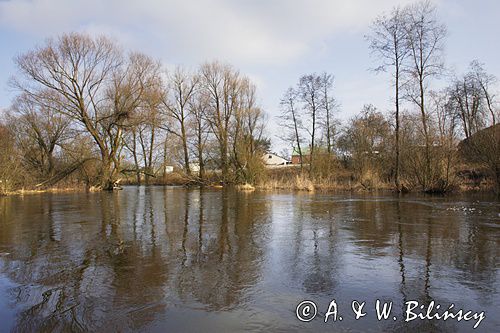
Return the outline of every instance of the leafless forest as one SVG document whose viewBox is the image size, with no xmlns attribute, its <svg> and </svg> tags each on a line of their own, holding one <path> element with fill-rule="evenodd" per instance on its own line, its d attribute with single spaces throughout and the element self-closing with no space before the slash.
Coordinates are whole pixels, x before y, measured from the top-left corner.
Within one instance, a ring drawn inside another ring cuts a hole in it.
<svg viewBox="0 0 500 333">
<path fill-rule="evenodd" d="M 111 39 L 76 33 L 68 33 L 51 39 L 14 59 L 18 72 L 9 82 L 18 94 L 0 121 L 0 193 L 9 193 L 21 189 L 44 189 L 56 186 L 77 187 L 111 190 L 119 183 L 165 184 L 170 183 L 207 185 L 248 184 L 265 188 L 342 188 L 411 190 L 441 193 L 476 186 L 500 190 L 500 129 L 497 123 L 500 111 L 497 97 L 498 81 L 487 70 L 487 65 L 472 59 L 466 73 L 453 73 L 447 68 L 443 53 L 447 32 L 431 2 L 423 1 L 382 14 L 373 22 L 366 38 L 367 50 L 380 65 L 373 70 L 390 73 L 392 80 L 387 82 L 387 92 L 394 100 L 392 112 L 382 112 L 373 105 L 366 105 L 348 122 L 340 122 L 341 102 L 334 99 L 337 82 L 333 73 L 305 74 L 283 94 L 276 120 L 281 127 L 280 133 L 270 133 L 265 127 L 270 117 L 258 104 L 256 86 L 250 79 L 231 65 L 217 62 L 203 63 L 195 70 L 179 67 L 167 71 L 162 63 L 145 54 L 125 51 Z M 284 168 L 268 170 L 261 156 L 271 150 L 271 141 L 283 140 L 290 149 L 282 154 L 289 159 L 293 149 L 300 157 L 301 164 Z"/>
</svg>

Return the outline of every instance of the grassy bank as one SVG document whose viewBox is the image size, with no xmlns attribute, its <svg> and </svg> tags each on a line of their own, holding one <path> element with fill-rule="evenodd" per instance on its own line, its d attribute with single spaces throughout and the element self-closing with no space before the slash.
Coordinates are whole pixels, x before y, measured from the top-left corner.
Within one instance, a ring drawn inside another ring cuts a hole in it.
<svg viewBox="0 0 500 333">
<path fill-rule="evenodd" d="M 255 188 L 261 190 L 278 190 L 315 191 L 348 191 L 361 192 L 384 191 L 396 191 L 395 184 L 388 180 L 381 179 L 376 173 L 366 172 L 362 175 L 357 177 L 350 171 L 341 169 L 333 173 L 327 177 L 320 177 L 314 178 L 310 177 L 306 171 L 302 171 L 298 168 L 267 169 L 265 177 L 256 184 Z M 494 182 L 484 169 L 471 167 L 470 165 L 465 165 L 452 176 L 452 182 L 445 192 L 447 193 L 460 192 L 493 192 L 495 188 Z M 402 180 L 403 192 L 421 192 L 423 190 L 408 180 Z"/>
<path fill-rule="evenodd" d="M 136 178 L 131 176 L 120 179 L 119 185 L 149 185 L 170 186 L 203 186 L 212 188 L 233 187 L 240 191 L 251 191 L 255 190 L 268 191 L 279 190 L 312 192 L 316 191 L 327 192 L 344 191 L 355 192 L 396 191 L 394 184 L 380 179 L 376 173 L 365 172 L 361 177 L 357 177 L 350 171 L 340 169 L 332 173 L 327 177 L 310 178 L 307 171 L 302 171 L 297 167 L 284 167 L 286 168 L 267 169 L 255 184 L 241 183 L 243 184 L 234 183 L 222 184 L 219 173 L 208 173 L 202 181 L 193 176 L 188 176 L 179 171 L 156 177 L 150 177 L 147 182 L 144 178 L 139 184 Z M 484 169 L 468 165 L 462 165 L 453 177 L 453 184 L 447 192 L 493 192 L 495 187 L 493 181 Z M 56 187 L 44 188 L 23 188 L 1 192 L 0 196 L 11 195 L 26 195 L 48 193 L 81 192 L 86 191 L 98 191 L 98 189 L 87 187 L 83 184 L 65 183 Z M 413 186 L 410 182 L 403 181 L 405 192 L 423 192 L 417 186 Z"/>
<path fill-rule="evenodd" d="M 301 173 L 300 170 L 287 169 L 271 170 L 265 180 L 260 181 L 256 186 L 257 189 L 264 190 L 284 190 L 307 191 L 311 192 L 316 191 L 357 191 L 355 192 L 378 190 L 390 190 L 394 187 L 390 184 L 372 180 L 363 182 L 354 180 L 349 173 L 344 172 L 340 172 L 333 176 L 313 179 L 308 176 L 307 173 Z"/>
</svg>

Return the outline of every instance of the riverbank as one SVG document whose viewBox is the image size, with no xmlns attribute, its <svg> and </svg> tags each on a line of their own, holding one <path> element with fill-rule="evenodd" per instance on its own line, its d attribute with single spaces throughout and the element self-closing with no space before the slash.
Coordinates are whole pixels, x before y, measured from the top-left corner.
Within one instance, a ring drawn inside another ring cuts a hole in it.
<svg viewBox="0 0 500 333">
<path fill-rule="evenodd" d="M 340 169 L 329 172 L 326 176 L 309 177 L 307 171 L 302 172 L 297 168 L 280 168 L 278 169 L 267 169 L 264 177 L 255 185 L 256 189 L 265 190 L 278 190 L 319 191 L 329 192 L 334 191 L 342 192 L 346 191 L 350 192 L 397 191 L 396 187 L 392 179 L 383 179 L 375 172 L 365 172 L 361 177 L 346 169 Z M 436 182 L 439 186 L 428 189 L 422 189 L 417 182 L 406 179 L 400 179 L 401 191 L 409 193 L 419 193 L 423 192 L 437 194 L 477 192 L 495 192 L 495 183 L 491 176 L 489 176 L 486 170 L 468 165 L 463 165 L 457 172 L 450 174 L 447 182 Z"/>
<path fill-rule="evenodd" d="M 349 172 L 341 170 L 328 177 L 316 179 L 311 179 L 306 172 L 302 172 L 297 168 L 283 168 L 279 169 L 269 169 L 262 175 L 258 181 L 252 184 L 246 183 L 229 183 L 223 184 L 218 173 L 208 173 L 202 181 L 196 177 L 186 175 L 180 172 L 176 172 L 157 177 L 152 177 L 139 183 L 134 177 L 121 178 L 118 184 L 134 186 L 141 185 L 194 187 L 217 188 L 232 187 L 241 191 L 273 191 L 277 190 L 315 192 L 337 192 L 368 193 L 377 191 L 392 192 L 396 191 L 395 185 L 391 182 L 380 180 L 375 174 L 367 174 L 361 179 L 357 179 Z M 494 182 L 487 177 L 479 170 L 468 169 L 458 172 L 455 176 L 454 183 L 444 192 L 434 192 L 435 194 L 480 192 L 495 192 Z M 72 184 L 46 188 L 24 188 L 0 193 L 0 196 L 25 195 L 48 193 L 77 192 L 95 192 L 100 190 L 94 187 L 89 188 L 82 184 Z M 402 182 L 403 192 L 419 193 L 424 191 L 417 187 L 406 182 Z"/>
<path fill-rule="evenodd" d="M 394 190 L 393 184 L 386 183 L 371 177 L 366 177 L 361 181 L 355 180 L 351 173 L 341 170 L 328 177 L 319 177 L 315 179 L 308 176 L 307 172 L 301 172 L 298 168 L 291 169 L 276 169 L 268 170 L 265 178 L 256 184 L 256 189 L 267 190 L 278 190 L 315 191 L 338 191 L 361 192 L 379 190 Z"/>
<path fill-rule="evenodd" d="M 76 186 L 74 187 L 55 187 L 40 189 L 27 189 L 25 188 L 16 190 L 8 191 L 0 193 L 0 196 L 7 196 L 24 195 L 28 195 L 48 193 L 54 193 L 77 192 L 81 192 L 90 191 L 89 189 L 83 186 Z"/>
</svg>

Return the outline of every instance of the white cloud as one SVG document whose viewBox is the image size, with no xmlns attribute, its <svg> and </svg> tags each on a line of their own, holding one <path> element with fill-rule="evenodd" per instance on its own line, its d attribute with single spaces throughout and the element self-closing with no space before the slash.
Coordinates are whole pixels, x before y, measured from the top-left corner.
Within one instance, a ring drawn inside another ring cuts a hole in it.
<svg viewBox="0 0 500 333">
<path fill-rule="evenodd" d="M 127 45 L 140 48 L 155 50 L 155 53 L 199 62 L 208 59 L 221 59 L 236 63 L 289 64 L 320 46 L 323 39 L 336 33 L 362 29 L 369 23 L 374 13 L 390 8 L 397 2 L 410 2 L 389 0 L 373 1 L 369 0 L 347 1 L 316 0 L 236 1 L 223 0 L 203 1 L 163 1 L 149 0 L 137 1 L 99 0 L 78 1 L 56 0 L 19 0 L 0 2 L 0 24 L 3 28 L 43 37 L 53 36 L 62 32 L 78 30 L 110 34 Z"/>
</svg>

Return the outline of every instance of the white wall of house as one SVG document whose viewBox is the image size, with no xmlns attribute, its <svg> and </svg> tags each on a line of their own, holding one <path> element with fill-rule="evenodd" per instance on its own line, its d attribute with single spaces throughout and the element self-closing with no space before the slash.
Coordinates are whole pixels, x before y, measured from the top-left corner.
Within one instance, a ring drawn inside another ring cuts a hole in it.
<svg viewBox="0 0 500 333">
<path fill-rule="evenodd" d="M 262 158 L 265 164 L 269 166 L 285 165 L 289 162 L 285 159 L 277 155 L 271 153 L 267 153 L 262 156 Z"/>
</svg>

